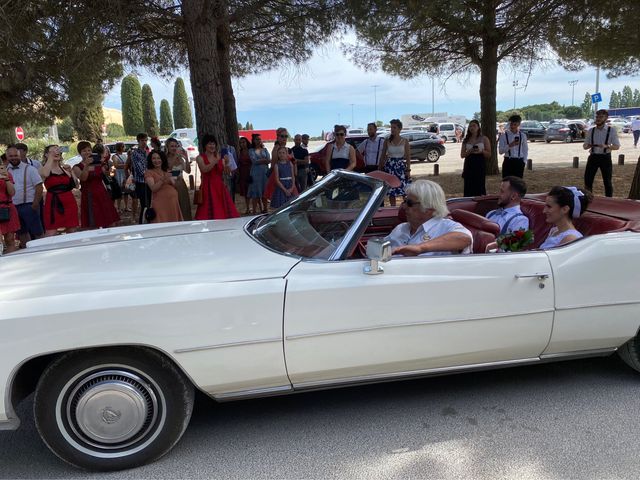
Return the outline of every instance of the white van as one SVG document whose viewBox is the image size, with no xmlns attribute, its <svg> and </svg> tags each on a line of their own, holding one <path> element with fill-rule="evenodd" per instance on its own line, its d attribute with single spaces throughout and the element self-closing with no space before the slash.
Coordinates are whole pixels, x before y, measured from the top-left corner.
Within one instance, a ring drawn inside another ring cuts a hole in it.
<svg viewBox="0 0 640 480">
<path fill-rule="evenodd" d="M 194 128 L 182 128 L 180 129 L 176 129 L 166 138 L 174 138 L 178 140 L 186 151 L 191 162 L 198 156 L 197 135 L 197 130 Z"/>
</svg>

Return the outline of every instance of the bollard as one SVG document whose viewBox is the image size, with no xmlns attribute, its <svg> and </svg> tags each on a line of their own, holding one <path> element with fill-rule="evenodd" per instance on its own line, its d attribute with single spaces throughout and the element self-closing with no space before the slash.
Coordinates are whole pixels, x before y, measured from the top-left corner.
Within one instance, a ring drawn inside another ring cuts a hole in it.
<svg viewBox="0 0 640 480">
<path fill-rule="evenodd" d="M 575 156 L 573 158 L 573 163 L 572 167 L 575 168 L 579 168 L 579 157 Z"/>
<path fill-rule="evenodd" d="M 530 170 L 530 172 L 533 168 L 533 164 L 532 159 L 528 159 L 527 162 L 527 170 Z"/>
<path fill-rule="evenodd" d="M 618 157 L 618 165 L 624 165 L 625 154 L 619 154 Z"/>
<path fill-rule="evenodd" d="M 434 171 L 433 175 L 435 176 L 439 176 L 439 166 L 438 164 L 434 164 Z"/>
</svg>

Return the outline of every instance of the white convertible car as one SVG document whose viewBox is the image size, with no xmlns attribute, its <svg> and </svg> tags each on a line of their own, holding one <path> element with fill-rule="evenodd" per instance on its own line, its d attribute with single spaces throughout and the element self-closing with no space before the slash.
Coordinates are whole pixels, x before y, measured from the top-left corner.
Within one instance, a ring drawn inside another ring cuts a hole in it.
<svg viewBox="0 0 640 480">
<path fill-rule="evenodd" d="M 429 375 L 610 354 L 617 350 L 631 367 L 640 369 L 640 349 L 637 337 L 640 321 L 640 204 L 627 200 L 596 199 L 576 225 L 587 237 L 559 249 L 505 254 L 483 254 L 484 246 L 495 238 L 496 226 L 482 216 L 497 203 L 495 196 L 450 200 L 451 216 L 466 225 L 474 235 L 474 255 L 389 259 L 388 245 L 372 238 L 385 236 L 399 221 L 397 208 L 379 208 L 388 186 L 379 178 L 341 171 L 331 173 L 292 203 L 269 215 L 222 221 L 172 223 L 107 229 L 36 240 L 25 250 L 0 257 L 0 428 L 17 429 L 16 405 L 34 390 L 34 420 L 44 441 L 55 454 L 71 464 L 89 469 L 112 470 L 137 466 L 162 456 L 181 438 L 191 416 L 195 388 L 222 401 Z M 540 244 L 549 228 L 543 221 L 541 196 L 530 196 L 522 202 Z"/>
</svg>

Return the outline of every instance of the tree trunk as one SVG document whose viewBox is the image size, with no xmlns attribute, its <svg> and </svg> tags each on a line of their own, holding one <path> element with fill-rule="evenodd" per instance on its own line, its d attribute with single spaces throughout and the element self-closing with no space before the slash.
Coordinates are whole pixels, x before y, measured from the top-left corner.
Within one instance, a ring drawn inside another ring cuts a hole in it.
<svg viewBox="0 0 640 480">
<path fill-rule="evenodd" d="M 231 70 L 230 65 L 230 32 L 228 20 L 228 7 L 225 0 L 225 17 L 227 20 L 222 23 L 217 32 L 217 43 L 221 74 L 225 120 L 226 142 L 231 145 L 237 148 L 238 138 L 238 127 L 235 96 L 233 91 Z"/>
<path fill-rule="evenodd" d="M 479 89 L 481 110 L 481 124 L 483 133 L 489 138 L 491 146 L 491 156 L 486 162 L 486 172 L 489 176 L 499 174 L 496 139 L 497 135 L 496 128 L 496 91 L 498 67 L 498 59 L 497 61 L 499 41 L 495 38 L 497 34 L 495 25 L 496 19 L 495 7 L 490 2 L 486 2 L 483 17 L 482 59 L 480 65 L 481 80 Z"/>
<path fill-rule="evenodd" d="M 198 136 L 199 139 L 205 134 L 213 134 L 220 144 L 226 143 L 227 137 L 225 126 L 225 115 L 222 62 L 219 56 L 217 37 L 218 31 L 217 19 L 226 16 L 226 0 L 182 0 L 182 14 L 184 22 L 185 41 L 187 48 L 191 83 Z"/>
<path fill-rule="evenodd" d="M 634 175 L 629 194 L 629 199 L 640 200 L 640 156 L 638 162 L 635 169 Z"/>
</svg>

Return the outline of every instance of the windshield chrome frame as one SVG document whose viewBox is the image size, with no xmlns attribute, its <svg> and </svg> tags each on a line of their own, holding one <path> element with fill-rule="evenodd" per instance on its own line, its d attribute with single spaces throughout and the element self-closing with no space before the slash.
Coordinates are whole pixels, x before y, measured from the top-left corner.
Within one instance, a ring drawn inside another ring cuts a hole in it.
<svg viewBox="0 0 640 480">
<path fill-rule="evenodd" d="M 301 194 L 289 204 L 277 210 L 266 215 L 268 217 L 282 210 L 290 209 L 300 202 L 304 201 L 309 197 L 316 195 L 316 191 L 336 177 L 346 177 L 369 184 L 373 189 L 369 199 L 360 212 L 336 249 L 327 260 L 305 257 L 274 249 L 261 242 L 254 234 L 259 225 L 266 217 L 260 216 L 247 223 L 244 228 L 246 233 L 261 246 L 276 253 L 300 259 L 304 261 L 319 261 L 323 262 L 339 260 L 349 251 L 352 245 L 362 234 L 381 203 L 387 190 L 386 184 L 381 180 L 359 173 L 343 170 L 334 170 L 326 175 L 319 181 Z"/>
</svg>

